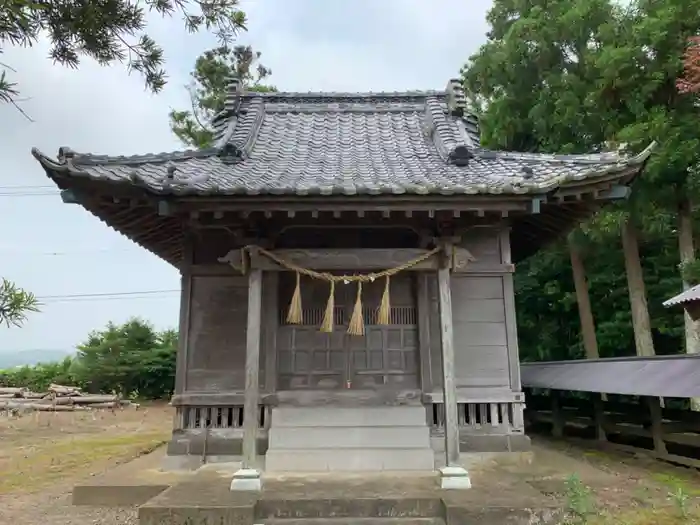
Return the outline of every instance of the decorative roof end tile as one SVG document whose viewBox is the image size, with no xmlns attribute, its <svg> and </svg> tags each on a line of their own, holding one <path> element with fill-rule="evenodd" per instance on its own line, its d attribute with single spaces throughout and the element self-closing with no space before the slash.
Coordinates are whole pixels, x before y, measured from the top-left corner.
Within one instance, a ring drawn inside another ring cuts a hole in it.
<svg viewBox="0 0 700 525">
<path fill-rule="evenodd" d="M 468 165 L 470 161 L 474 156 L 471 150 L 467 147 L 463 145 L 457 145 L 448 155 L 448 162 L 456 166 L 463 167 Z"/>
<path fill-rule="evenodd" d="M 467 101 L 461 81 L 458 79 L 451 79 L 448 83 L 446 88 L 447 96 L 447 106 L 449 111 L 452 116 L 461 117 L 465 116 L 467 113 Z"/>
</svg>

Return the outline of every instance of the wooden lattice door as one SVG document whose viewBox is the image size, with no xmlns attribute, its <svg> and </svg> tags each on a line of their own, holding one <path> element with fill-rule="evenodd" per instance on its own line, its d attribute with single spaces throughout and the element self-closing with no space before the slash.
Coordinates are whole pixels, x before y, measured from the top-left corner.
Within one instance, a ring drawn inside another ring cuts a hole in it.
<svg viewBox="0 0 700 525">
<path fill-rule="evenodd" d="M 335 326 L 332 334 L 319 332 L 325 310 L 329 289 L 327 283 L 306 278 L 302 280 L 303 325 L 290 325 L 286 323 L 287 308 L 293 294 L 295 279 L 293 274 L 283 273 L 280 279 L 279 302 L 280 306 L 277 345 L 278 390 L 318 389 L 323 390 L 348 389 L 414 389 L 418 387 L 418 342 L 414 282 L 411 274 L 401 274 L 391 279 L 391 325 L 377 325 L 376 313 L 380 303 L 384 282 L 377 282 L 365 285 L 363 289 L 363 313 L 365 321 L 365 336 L 353 336 L 346 333 L 356 296 L 356 284 L 337 284 L 335 296 Z"/>
</svg>

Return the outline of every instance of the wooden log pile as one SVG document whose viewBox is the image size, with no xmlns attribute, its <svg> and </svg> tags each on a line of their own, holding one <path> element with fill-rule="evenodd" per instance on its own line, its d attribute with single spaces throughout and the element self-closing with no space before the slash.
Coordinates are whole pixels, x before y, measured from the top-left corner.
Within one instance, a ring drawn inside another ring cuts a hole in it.
<svg viewBox="0 0 700 525">
<path fill-rule="evenodd" d="M 47 392 L 33 392 L 26 388 L 18 387 L 0 387 L 0 411 L 16 415 L 27 412 L 42 411 L 57 412 L 61 411 L 65 412 L 86 410 L 109 409 L 113 410 L 128 407 L 138 409 L 139 405 L 128 400 L 123 400 L 117 395 L 97 395 L 84 393 L 79 387 L 54 384 L 51 384 Z"/>
</svg>

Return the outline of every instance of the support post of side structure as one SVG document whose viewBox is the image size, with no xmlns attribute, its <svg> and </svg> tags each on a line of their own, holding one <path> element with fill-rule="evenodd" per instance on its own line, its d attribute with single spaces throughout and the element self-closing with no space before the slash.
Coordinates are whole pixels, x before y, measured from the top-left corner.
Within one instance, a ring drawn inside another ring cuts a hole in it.
<svg viewBox="0 0 700 525">
<path fill-rule="evenodd" d="M 259 411 L 259 378 L 260 356 L 261 322 L 262 280 L 262 270 L 254 268 L 249 271 L 247 324 L 246 335 L 245 394 L 243 420 L 243 455 L 242 468 L 235 473 L 231 485 L 231 490 L 240 490 L 257 491 L 261 490 L 261 478 L 260 471 L 256 468 L 257 456 L 257 442 Z"/>
<path fill-rule="evenodd" d="M 445 467 L 441 469 L 441 487 L 445 489 L 467 489 L 471 487 L 470 479 L 466 470 L 460 465 L 458 415 L 457 397 L 454 368 L 455 358 L 451 293 L 450 262 L 453 245 L 445 243 L 444 248 L 444 255 L 441 266 L 438 270 L 439 308 L 441 333 L 443 398 L 445 421 L 445 448 L 446 462 Z"/>
</svg>

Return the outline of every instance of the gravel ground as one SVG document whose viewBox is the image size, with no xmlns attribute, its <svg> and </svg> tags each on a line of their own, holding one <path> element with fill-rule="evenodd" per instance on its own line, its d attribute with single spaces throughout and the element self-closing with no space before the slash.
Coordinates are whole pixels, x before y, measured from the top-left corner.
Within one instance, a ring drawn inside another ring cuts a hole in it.
<svg viewBox="0 0 700 525">
<path fill-rule="evenodd" d="M 0 418 L 0 525 L 134 525 L 138 523 L 137 508 L 115 508 L 77 507 L 72 505 L 71 496 L 72 487 L 82 479 L 110 470 L 131 457 L 140 449 L 147 446 L 154 432 L 168 434 L 172 417 L 171 409 L 164 405 L 152 405 L 140 411 L 127 410 L 113 414 L 107 411 L 96 415 L 67 413 L 45 414 L 20 419 Z M 26 487 L 8 481 L 26 480 Z M 143 443 L 132 437 L 143 437 Z M 123 446 L 119 441 L 120 436 L 125 439 Z"/>
<path fill-rule="evenodd" d="M 0 523 L 10 525 L 90 525 L 94 524 L 105 525 L 138 525 L 137 508 L 100 508 L 72 506 L 70 492 L 53 492 L 47 491 L 43 493 L 29 496 L 0 496 Z"/>
</svg>

